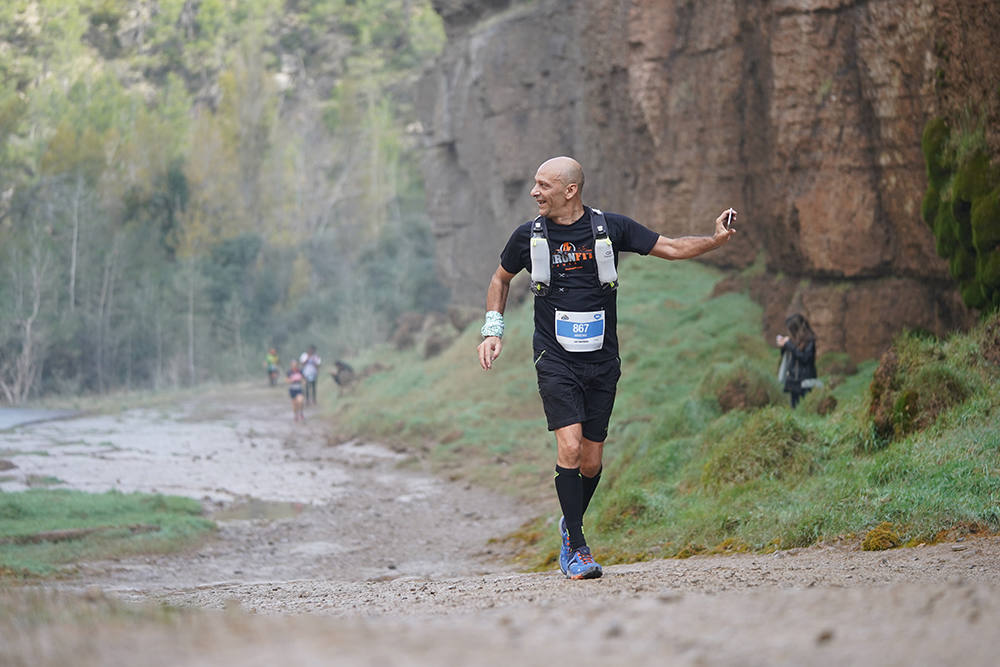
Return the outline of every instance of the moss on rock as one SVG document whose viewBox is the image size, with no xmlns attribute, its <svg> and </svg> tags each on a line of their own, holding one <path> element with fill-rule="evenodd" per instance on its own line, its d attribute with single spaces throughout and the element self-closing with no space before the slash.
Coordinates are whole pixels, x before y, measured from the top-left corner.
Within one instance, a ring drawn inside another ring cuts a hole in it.
<svg viewBox="0 0 1000 667">
<path fill-rule="evenodd" d="M 980 253 L 988 253 L 1000 245 L 1000 186 L 990 192 L 976 198 L 973 202 L 971 212 L 971 218 L 972 240 L 974 248 Z"/>
<path fill-rule="evenodd" d="M 959 282 L 959 291 L 963 301 L 967 307 L 975 309 L 983 309 L 989 302 L 989 298 L 984 293 L 982 287 L 978 281 L 967 279 Z"/>
<path fill-rule="evenodd" d="M 974 277 L 976 273 L 976 264 L 974 255 L 970 253 L 963 247 L 959 247 L 953 253 L 949 261 L 949 267 L 952 276 L 960 281 L 964 279 L 970 279 Z"/>
<path fill-rule="evenodd" d="M 1000 287 L 1000 248 L 996 248 L 986 254 L 980 254 L 977 260 L 977 269 L 976 273 L 980 283 L 989 288 L 995 288 Z"/>
<path fill-rule="evenodd" d="M 862 549 L 866 551 L 877 551 L 886 550 L 898 547 L 903 543 L 895 528 L 890 522 L 882 522 L 868 532 L 865 536 L 862 542 Z"/>
<path fill-rule="evenodd" d="M 934 222 L 933 228 L 936 240 L 936 250 L 939 256 L 945 258 L 950 258 L 958 246 L 957 223 L 954 219 L 950 205 L 941 205 L 938 209 Z"/>
<path fill-rule="evenodd" d="M 922 137 L 921 145 L 927 169 L 928 179 L 931 183 L 939 185 L 946 179 L 950 171 L 950 167 L 947 163 L 946 156 L 946 150 L 950 133 L 946 121 L 942 118 L 933 118 L 926 124 Z"/>
<path fill-rule="evenodd" d="M 980 129 L 951 131 L 945 119 L 937 118 L 927 122 L 922 138 L 922 146 L 929 182 L 921 206 L 921 217 L 933 229 L 937 254 L 949 260 L 950 275 L 958 282 L 959 291 L 966 306 L 976 309 L 991 310 L 1000 307 L 1000 259 L 994 258 L 994 252 L 1000 245 L 1000 165 L 996 164 L 981 140 Z"/>
<path fill-rule="evenodd" d="M 921 206 L 921 217 L 929 227 L 933 230 L 940 205 L 940 193 L 938 188 L 935 184 L 930 183 L 925 193 Z"/>
<path fill-rule="evenodd" d="M 983 151 L 977 151 L 957 170 L 953 185 L 953 195 L 956 202 L 964 202 L 970 205 L 973 200 L 990 192 L 997 181 L 997 169 L 990 164 L 989 156 Z"/>
</svg>

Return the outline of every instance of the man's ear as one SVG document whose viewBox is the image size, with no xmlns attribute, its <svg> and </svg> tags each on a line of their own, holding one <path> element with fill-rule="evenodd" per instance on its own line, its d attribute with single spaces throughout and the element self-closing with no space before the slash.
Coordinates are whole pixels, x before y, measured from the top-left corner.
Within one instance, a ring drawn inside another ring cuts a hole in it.
<svg viewBox="0 0 1000 667">
<path fill-rule="evenodd" d="M 571 184 L 567 185 L 564 191 L 564 196 L 566 200 L 572 199 L 577 193 L 579 188 L 578 184 L 574 183 L 569 183 Z"/>
</svg>

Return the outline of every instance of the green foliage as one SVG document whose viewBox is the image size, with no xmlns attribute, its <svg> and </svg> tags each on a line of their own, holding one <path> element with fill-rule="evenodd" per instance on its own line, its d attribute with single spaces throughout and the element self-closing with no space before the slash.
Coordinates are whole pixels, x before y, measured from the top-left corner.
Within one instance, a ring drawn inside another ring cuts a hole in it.
<svg viewBox="0 0 1000 667">
<path fill-rule="evenodd" d="M 921 206 L 921 217 L 933 231 L 935 228 L 935 220 L 938 214 L 940 203 L 940 193 L 937 186 L 930 182 L 924 195 Z"/>
<path fill-rule="evenodd" d="M 763 368 L 743 355 L 732 361 L 715 363 L 706 373 L 697 391 L 699 395 L 713 397 L 724 413 L 734 409 L 751 409 L 764 407 L 782 402 L 781 389 L 776 384 L 772 370 Z"/>
<path fill-rule="evenodd" d="M 709 297 L 719 274 L 697 263 L 630 258 L 623 262 L 618 312 L 623 368 L 605 455 L 604 476 L 585 519 L 588 540 L 603 563 L 622 562 L 653 557 L 808 546 L 824 539 L 855 538 L 888 521 L 902 543 L 929 541 L 971 530 L 1000 530 L 1000 478 L 995 469 L 1000 446 L 1000 313 L 973 331 L 942 340 L 912 331 L 894 345 L 895 369 L 869 361 L 855 365 L 842 356 L 821 357 L 819 367 L 829 386 L 811 393 L 793 413 L 782 404 L 723 412 L 711 388 L 743 366 L 771 373 L 778 356 L 759 331 L 761 311 L 746 296 Z M 343 435 L 396 439 L 401 446 L 428 448 L 433 464 L 442 472 L 543 502 L 537 531 L 519 537 L 519 561 L 533 567 L 551 567 L 559 511 L 550 486 L 555 447 L 545 428 L 530 357 L 531 303 L 508 308 L 503 354 L 491 372 L 480 371 L 474 357 L 478 322 L 438 357 L 423 362 L 413 354 L 379 350 L 371 355 L 393 370 L 372 376 L 341 404 L 336 418 Z M 901 432 L 892 442 L 874 436 L 869 396 L 881 386 L 890 415 L 901 394 L 915 390 L 915 401 L 900 403 Z M 831 410 L 820 413 L 819 403 L 834 398 Z M 947 397 L 924 392 L 932 387 Z"/>
<path fill-rule="evenodd" d="M 162 495 L 109 493 L 97 494 L 63 490 L 33 490 L 15 493 L 0 493 L 0 572 L 28 575 L 44 575 L 61 566 L 85 559 L 102 559 L 130 555 L 178 550 L 203 540 L 214 528 L 212 522 L 204 518 L 199 503 L 192 499 Z"/>
<path fill-rule="evenodd" d="M 943 118 L 932 118 L 925 127 L 921 144 L 929 181 L 938 189 L 949 175 L 950 171 L 946 149 L 950 134 L 947 124 Z"/>
<path fill-rule="evenodd" d="M 317 0 L 289 3 L 279 0 L 161 0 L 148 14 L 111 0 L 11 3 L 0 8 L 0 175 L 5 195 L 0 207 L 0 251 L 6 272 L 0 277 L 0 301 L 12 315 L 0 324 L 0 400 L 11 403 L 55 394 L 182 385 L 255 373 L 264 350 L 273 345 L 297 350 L 313 342 L 327 355 L 346 355 L 391 331 L 395 316 L 410 308 L 444 308 L 448 294 L 435 279 L 433 251 L 416 158 L 404 129 L 412 120 L 412 81 L 443 44 L 442 23 L 426 0 Z"/>
<path fill-rule="evenodd" d="M 248 234 L 219 242 L 210 249 L 203 271 L 208 283 L 206 290 L 207 294 L 214 308 L 221 308 L 232 298 L 247 301 L 253 288 L 252 280 L 254 267 L 263 244 L 262 239 L 255 235 Z"/>
<path fill-rule="evenodd" d="M 1000 193 L 1000 185 L 991 191 L 975 198 L 971 207 L 972 244 L 979 254 L 986 254 L 996 249 L 1000 242 Z"/>
<path fill-rule="evenodd" d="M 1000 169 L 989 156 L 983 126 L 966 114 L 956 128 L 951 128 L 943 118 L 935 118 L 928 122 L 923 134 L 922 145 L 928 178 L 928 185 L 921 207 L 922 218 L 933 228 L 938 255 L 948 259 L 951 274 L 958 284 L 963 301 L 971 308 L 989 310 L 1000 307 L 1000 260 L 993 259 L 1000 245 Z"/>
<path fill-rule="evenodd" d="M 716 443 L 710 443 L 711 453 L 703 468 L 701 483 L 707 487 L 740 484 L 763 478 L 790 480 L 809 473 L 818 459 L 817 447 L 813 444 L 817 438 L 803 428 L 785 408 L 771 408 L 757 411 L 735 430 L 729 432 Z"/>
<path fill-rule="evenodd" d="M 996 183 L 1000 174 L 997 169 L 991 166 L 991 160 L 984 150 L 977 150 L 968 157 L 965 162 L 960 165 L 955 175 L 952 189 L 954 200 L 969 205 L 971 211 L 971 203 L 976 199 L 986 194 Z M 961 217 L 964 222 L 968 212 L 963 210 Z"/>
<path fill-rule="evenodd" d="M 24 117 L 27 107 L 26 102 L 10 87 L 5 85 L 0 90 L 0 148 L 5 148 L 9 136 L 14 133 Z"/>
<path fill-rule="evenodd" d="M 970 368 L 956 367 L 954 362 L 946 363 L 946 345 L 936 340 L 928 339 L 913 333 L 907 333 L 900 337 L 882 359 L 869 390 L 870 397 L 868 410 L 876 437 L 885 442 L 899 439 L 933 424 L 940 414 L 965 400 L 979 390 L 984 379 Z"/>
<path fill-rule="evenodd" d="M 936 250 L 941 257 L 949 258 L 960 249 L 958 234 L 958 224 L 953 215 L 952 207 L 939 204 L 933 220 L 932 228 L 935 234 L 936 242 Z"/>
</svg>

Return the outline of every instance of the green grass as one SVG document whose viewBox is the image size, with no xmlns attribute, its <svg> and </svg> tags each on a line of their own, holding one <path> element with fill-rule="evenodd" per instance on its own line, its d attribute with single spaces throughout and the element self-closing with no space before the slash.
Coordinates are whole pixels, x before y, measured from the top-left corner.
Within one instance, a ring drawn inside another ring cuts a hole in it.
<svg viewBox="0 0 1000 667">
<path fill-rule="evenodd" d="M 32 489 L 24 492 L 0 492 L 0 576 L 41 576 L 53 574 L 62 566 L 82 560 L 103 559 L 150 553 L 164 553 L 182 549 L 202 540 L 214 530 L 214 524 L 202 516 L 201 505 L 195 500 L 173 496 L 113 492 L 96 494 L 65 490 Z"/>
<path fill-rule="evenodd" d="M 710 295 L 721 273 L 697 263 L 631 258 L 623 264 L 618 316 L 623 372 L 605 454 L 605 473 L 586 520 L 588 539 L 606 563 L 715 551 L 776 549 L 810 545 L 822 540 L 858 536 L 886 521 L 906 543 L 932 541 L 952 531 L 1000 530 L 1000 368 L 983 361 L 978 349 L 983 328 L 942 341 L 909 333 L 895 343 L 903 359 L 893 383 L 910 388 L 947 379 L 962 390 L 954 401 L 914 403 L 915 409 L 934 409 L 936 415 L 910 419 L 891 443 L 877 441 L 868 408 L 876 360 L 853 365 L 840 353 L 820 357 L 819 371 L 827 386 L 811 393 L 794 413 L 773 382 L 779 355 L 768 343 L 775 331 L 761 331 L 761 309 L 744 294 Z M 492 372 L 480 371 L 475 356 L 479 325 L 473 325 L 439 356 L 425 361 L 413 353 L 381 349 L 371 355 L 393 369 L 369 378 L 339 406 L 335 417 L 343 436 L 366 436 L 426 449 L 434 469 L 513 494 L 538 507 L 539 516 L 510 537 L 526 567 L 549 567 L 556 554 L 555 525 L 559 512 L 551 483 L 555 444 L 545 428 L 530 357 L 531 302 L 508 308 L 503 354 Z"/>
</svg>

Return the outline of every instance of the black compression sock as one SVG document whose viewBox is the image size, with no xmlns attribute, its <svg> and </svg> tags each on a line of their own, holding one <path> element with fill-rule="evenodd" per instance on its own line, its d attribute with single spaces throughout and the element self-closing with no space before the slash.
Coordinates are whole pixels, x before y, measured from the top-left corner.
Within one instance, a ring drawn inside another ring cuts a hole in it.
<svg viewBox="0 0 1000 667">
<path fill-rule="evenodd" d="M 584 516 L 600 480 L 602 470 L 601 468 L 594 477 L 586 477 L 581 474 L 582 486 L 582 506 L 581 521 L 583 514 Z"/>
<path fill-rule="evenodd" d="M 568 469 L 556 465 L 555 486 L 569 536 L 571 550 L 587 545 L 582 530 L 583 502 L 583 483 L 579 468 Z"/>
</svg>

